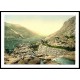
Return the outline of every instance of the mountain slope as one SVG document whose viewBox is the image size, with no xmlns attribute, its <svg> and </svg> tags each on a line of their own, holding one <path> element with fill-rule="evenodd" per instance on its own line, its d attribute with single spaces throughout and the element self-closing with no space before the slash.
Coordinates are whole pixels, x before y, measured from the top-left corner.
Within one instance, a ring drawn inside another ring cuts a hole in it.
<svg viewBox="0 0 80 80">
<path fill-rule="evenodd" d="M 64 23 L 61 29 L 54 34 L 54 33 L 47 37 L 43 40 L 41 41 L 41 45 L 39 47 L 37 54 L 42 54 L 53 55 L 64 54 L 68 53 L 72 51 L 74 52 L 75 50 L 75 17 L 73 17 L 71 18 Z"/>
<path fill-rule="evenodd" d="M 25 43 L 25 44 L 35 42 L 41 38 L 43 36 L 40 36 L 37 34 L 19 25 L 7 23 L 5 21 L 5 27 L 4 25 L 5 29 L 5 49 L 14 49 L 17 45 Z"/>
<path fill-rule="evenodd" d="M 51 38 L 50 36 L 45 39 L 46 40 L 47 40 L 50 45 L 64 46 L 69 47 L 75 47 L 75 17 L 73 17 L 71 18 L 65 22 L 64 23 L 61 29 L 55 33 L 55 35 L 52 34 Z"/>
<path fill-rule="evenodd" d="M 18 35 L 19 37 L 29 38 L 29 37 L 36 36 L 38 34 L 31 32 L 31 31 L 19 25 L 16 25 L 16 24 L 5 23 L 5 34 L 6 36 L 5 37 L 8 37 L 9 36 L 9 37 L 17 37 L 15 35 Z M 17 38 L 18 38 L 18 37 Z"/>
</svg>

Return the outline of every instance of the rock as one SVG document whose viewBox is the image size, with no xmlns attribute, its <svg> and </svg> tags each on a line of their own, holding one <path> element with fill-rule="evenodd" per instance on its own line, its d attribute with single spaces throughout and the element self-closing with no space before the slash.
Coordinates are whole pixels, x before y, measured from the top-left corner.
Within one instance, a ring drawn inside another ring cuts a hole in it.
<svg viewBox="0 0 80 80">
<path fill-rule="evenodd" d="M 30 60 L 28 63 L 29 64 L 40 64 L 40 59 L 38 57 L 34 57 L 36 58 Z"/>
<path fill-rule="evenodd" d="M 14 64 L 19 63 L 17 62 L 21 59 L 19 58 L 9 58 L 9 62 L 8 60 L 7 64 Z"/>
<path fill-rule="evenodd" d="M 24 59 L 24 64 L 28 64 L 28 62 L 32 59 L 24 58 Z"/>
<path fill-rule="evenodd" d="M 38 54 L 49 55 L 55 55 L 55 56 L 59 54 L 64 54 L 68 53 L 68 51 L 64 49 L 53 48 L 51 47 L 45 46 L 41 44 L 38 49 L 37 54 L 40 55 Z"/>
<path fill-rule="evenodd" d="M 20 59 L 18 63 L 19 64 L 25 64 L 24 61 L 25 60 Z"/>
<path fill-rule="evenodd" d="M 44 56 L 44 54 L 36 54 L 36 57 L 40 57 Z"/>
<path fill-rule="evenodd" d="M 33 50 L 31 48 L 30 49 L 28 45 L 22 45 L 20 46 L 15 48 L 14 50 L 14 54 L 25 54 L 23 55 L 29 54 L 27 55 L 31 54 L 29 55 L 34 54 Z"/>
</svg>

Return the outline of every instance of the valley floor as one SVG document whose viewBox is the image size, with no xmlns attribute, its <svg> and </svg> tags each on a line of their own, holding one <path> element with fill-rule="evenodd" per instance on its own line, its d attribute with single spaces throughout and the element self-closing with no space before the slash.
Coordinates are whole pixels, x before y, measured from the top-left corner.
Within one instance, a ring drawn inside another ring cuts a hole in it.
<svg viewBox="0 0 80 80">
<path fill-rule="evenodd" d="M 72 52 L 65 54 L 61 55 L 61 54 L 55 56 L 49 55 L 38 54 L 32 55 L 28 55 L 30 54 L 25 55 L 24 54 L 22 55 L 18 54 L 14 54 L 8 55 L 10 54 L 5 53 L 4 60 L 4 64 L 61 64 L 59 65 L 64 64 L 69 64 L 67 63 L 71 64 L 75 64 L 75 53 L 73 52 Z"/>
</svg>

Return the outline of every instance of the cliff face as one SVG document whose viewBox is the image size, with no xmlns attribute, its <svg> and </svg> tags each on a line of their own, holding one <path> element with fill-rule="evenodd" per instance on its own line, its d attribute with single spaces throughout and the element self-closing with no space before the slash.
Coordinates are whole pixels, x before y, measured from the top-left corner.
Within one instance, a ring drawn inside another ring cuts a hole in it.
<svg viewBox="0 0 80 80">
<path fill-rule="evenodd" d="M 73 17 L 71 18 L 65 22 L 64 23 L 61 29 L 54 34 L 51 34 L 51 36 L 46 37 L 41 43 L 40 47 L 39 45 L 38 53 L 47 54 L 54 54 L 52 55 L 57 54 L 63 54 L 67 53 L 71 51 L 75 51 L 75 17 Z"/>
</svg>

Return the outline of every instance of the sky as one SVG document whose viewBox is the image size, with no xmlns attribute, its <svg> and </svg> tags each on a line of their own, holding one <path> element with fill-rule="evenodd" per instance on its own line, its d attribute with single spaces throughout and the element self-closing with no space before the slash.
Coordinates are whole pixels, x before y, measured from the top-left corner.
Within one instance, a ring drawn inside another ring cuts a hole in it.
<svg viewBox="0 0 80 80">
<path fill-rule="evenodd" d="M 71 15 L 5 15 L 4 21 L 8 23 L 17 24 L 18 24 L 34 32 L 35 32 L 40 35 L 47 36 L 57 31 L 62 27 L 64 22 L 73 16 Z"/>
</svg>

